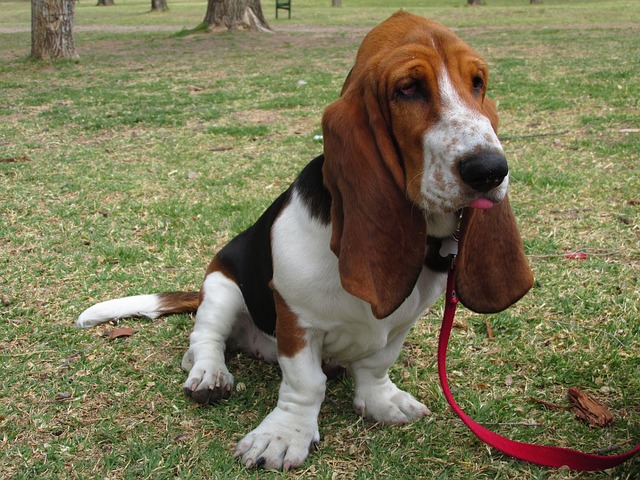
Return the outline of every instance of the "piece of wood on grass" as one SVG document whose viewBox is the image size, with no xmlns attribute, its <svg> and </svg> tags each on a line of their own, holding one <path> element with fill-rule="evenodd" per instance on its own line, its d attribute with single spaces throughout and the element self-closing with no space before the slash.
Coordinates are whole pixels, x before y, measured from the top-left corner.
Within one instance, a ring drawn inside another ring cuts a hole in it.
<svg viewBox="0 0 640 480">
<path fill-rule="evenodd" d="M 604 427 L 610 425 L 614 422 L 614 415 L 600 402 L 591 396 L 572 386 L 568 391 L 568 396 L 571 408 L 577 418 L 591 426 L 596 427 Z"/>
</svg>

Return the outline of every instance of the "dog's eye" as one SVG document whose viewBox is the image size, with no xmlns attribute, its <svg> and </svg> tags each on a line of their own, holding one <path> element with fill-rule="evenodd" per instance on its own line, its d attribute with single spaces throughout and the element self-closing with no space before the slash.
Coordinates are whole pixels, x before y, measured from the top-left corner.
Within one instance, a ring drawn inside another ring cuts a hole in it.
<svg viewBox="0 0 640 480">
<path fill-rule="evenodd" d="M 484 79 L 483 78 L 479 76 L 475 76 L 472 80 L 472 84 L 473 90 L 474 95 L 478 95 L 482 93 L 484 89 L 485 85 Z"/>
<path fill-rule="evenodd" d="M 422 99 L 426 98 L 426 94 L 418 82 L 413 82 L 411 83 L 407 83 L 402 85 L 397 89 L 396 94 L 397 99 L 407 100 Z"/>
<path fill-rule="evenodd" d="M 416 84 L 411 84 L 404 86 L 399 89 L 399 94 L 404 97 L 409 97 L 413 96 L 416 92 L 417 88 Z"/>
</svg>

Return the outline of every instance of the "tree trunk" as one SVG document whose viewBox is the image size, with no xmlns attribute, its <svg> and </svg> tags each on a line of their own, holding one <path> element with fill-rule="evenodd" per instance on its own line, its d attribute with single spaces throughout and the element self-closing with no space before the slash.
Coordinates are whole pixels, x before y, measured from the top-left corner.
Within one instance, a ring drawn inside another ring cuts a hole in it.
<svg viewBox="0 0 640 480">
<path fill-rule="evenodd" d="M 208 0 L 208 5 L 204 23 L 210 30 L 244 30 L 272 32 L 263 14 L 260 2 L 260 0 Z"/>
<path fill-rule="evenodd" d="M 332 7 L 341 7 L 342 5 L 342 0 L 332 0 Z"/>
<path fill-rule="evenodd" d="M 97 5 L 98 6 L 113 6 L 114 4 L 114 0 L 98 0 Z"/>
<path fill-rule="evenodd" d="M 71 58 L 75 59 L 79 58 L 75 48 L 74 31 L 74 14 L 75 0 L 31 0 L 32 11 L 31 16 L 32 21 L 31 32 L 31 56 L 40 59 Z"/>
<path fill-rule="evenodd" d="M 151 0 L 151 11 L 156 12 L 160 12 L 158 11 L 164 12 L 169 10 L 167 2 L 167 0 Z"/>
<path fill-rule="evenodd" d="M 469 5 L 482 5 L 484 4 L 484 0 L 468 0 L 467 3 Z"/>
</svg>

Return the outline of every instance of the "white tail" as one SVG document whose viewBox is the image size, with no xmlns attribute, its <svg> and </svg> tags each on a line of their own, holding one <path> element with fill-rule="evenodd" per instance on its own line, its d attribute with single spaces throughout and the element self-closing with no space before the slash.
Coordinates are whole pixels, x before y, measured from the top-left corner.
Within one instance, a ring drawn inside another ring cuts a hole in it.
<svg viewBox="0 0 640 480">
<path fill-rule="evenodd" d="M 86 310 L 77 318 L 76 326 L 84 328 L 92 327 L 116 319 L 131 317 L 146 317 L 153 319 L 165 314 L 195 312 L 199 302 L 199 296 L 197 292 L 166 292 L 168 293 L 151 294 L 131 296 L 107 301 L 96 304 Z"/>
</svg>

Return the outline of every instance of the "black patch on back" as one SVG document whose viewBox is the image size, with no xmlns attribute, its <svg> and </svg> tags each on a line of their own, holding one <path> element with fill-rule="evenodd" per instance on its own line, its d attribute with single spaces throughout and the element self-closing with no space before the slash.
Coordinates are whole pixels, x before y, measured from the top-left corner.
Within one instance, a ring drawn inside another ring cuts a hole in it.
<svg viewBox="0 0 640 480">
<path fill-rule="evenodd" d="M 288 202 L 290 195 L 290 188 L 276 199 L 253 225 L 234 238 L 218 252 L 217 257 L 233 276 L 241 290 L 249 312 L 255 323 L 261 330 L 270 335 L 275 335 L 276 316 L 273 294 L 269 284 L 273 274 L 271 250 L 271 226 L 284 206 Z"/>
<path fill-rule="evenodd" d="M 291 187 L 273 202 L 254 224 L 234 238 L 218 252 L 217 256 L 219 260 L 234 277 L 240 288 L 251 317 L 258 328 L 269 335 L 275 335 L 276 319 L 275 304 L 272 291 L 269 284 L 273 276 L 273 269 L 271 243 L 271 228 L 280 213 L 289 201 L 293 188 L 299 193 L 307 206 L 312 216 L 326 223 L 330 222 L 330 208 L 331 200 L 328 192 L 322 185 L 322 165 L 325 157 L 320 156 L 309 163 L 302 171 Z"/>
<path fill-rule="evenodd" d="M 294 183 L 294 187 L 304 201 L 313 217 L 325 224 L 329 224 L 331 217 L 331 196 L 327 189 L 324 187 L 322 169 L 324 161 L 324 155 L 320 155 L 309 163 L 302 171 Z"/>
</svg>

